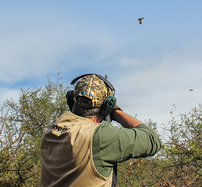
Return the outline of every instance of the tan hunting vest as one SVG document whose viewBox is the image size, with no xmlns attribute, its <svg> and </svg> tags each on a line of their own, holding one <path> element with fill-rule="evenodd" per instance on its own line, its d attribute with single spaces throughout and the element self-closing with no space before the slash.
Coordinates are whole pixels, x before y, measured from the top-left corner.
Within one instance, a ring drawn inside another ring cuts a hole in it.
<svg viewBox="0 0 202 187">
<path fill-rule="evenodd" d="M 112 182 L 112 173 L 109 178 L 105 178 L 98 173 L 95 167 L 93 162 L 92 151 L 92 143 L 93 135 L 94 131 L 97 126 L 90 120 L 86 118 L 80 117 L 69 112 L 65 112 L 57 121 L 55 125 L 45 131 L 42 137 L 41 144 L 41 151 L 42 173 L 41 177 L 42 187 L 102 187 L 110 187 Z"/>
</svg>

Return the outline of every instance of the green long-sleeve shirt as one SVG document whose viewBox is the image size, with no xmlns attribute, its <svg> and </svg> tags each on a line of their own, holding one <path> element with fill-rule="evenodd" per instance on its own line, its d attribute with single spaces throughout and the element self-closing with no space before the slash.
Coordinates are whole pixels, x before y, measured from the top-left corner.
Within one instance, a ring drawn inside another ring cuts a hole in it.
<svg viewBox="0 0 202 187">
<path fill-rule="evenodd" d="M 121 127 L 121 128 L 114 126 L 106 122 L 104 122 L 96 128 L 94 133 L 93 140 L 93 158 L 94 164 L 97 170 L 102 176 L 107 177 L 109 176 L 113 168 L 113 165 L 127 160 L 131 158 L 136 158 L 150 156 L 154 155 L 155 153 L 159 151 L 161 147 L 161 143 L 158 137 L 155 132 L 154 132 L 148 127 L 144 124 L 141 124 L 136 127 L 132 129 L 129 129 Z"/>
</svg>

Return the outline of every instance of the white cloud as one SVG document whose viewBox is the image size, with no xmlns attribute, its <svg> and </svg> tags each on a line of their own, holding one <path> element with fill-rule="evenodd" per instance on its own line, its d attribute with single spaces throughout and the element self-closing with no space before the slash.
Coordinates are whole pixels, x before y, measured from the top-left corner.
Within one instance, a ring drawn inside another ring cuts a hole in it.
<svg viewBox="0 0 202 187">
<path fill-rule="evenodd" d="M 7 100 L 11 100 L 11 99 L 16 102 L 18 102 L 20 94 L 20 89 L 13 89 L 6 87 L 0 87 L 1 96 L 0 99 L 0 107 L 2 107 L 4 102 Z"/>
<path fill-rule="evenodd" d="M 101 61 L 111 56 L 116 47 L 114 40 L 111 34 L 105 30 L 100 28 L 89 28 L 89 25 L 77 22 L 60 20 L 60 18 L 54 20 L 50 23 L 51 18 L 47 23 L 43 21 L 39 19 L 36 27 L 32 25 L 35 21 L 30 22 L 21 20 L 16 23 L 12 26 L 11 22 L 9 25 L 4 23 L 2 34 L 0 38 L 0 49 L 1 53 L 0 60 L 0 81 L 8 83 L 13 83 L 17 81 L 22 80 L 27 77 L 34 76 L 46 75 L 53 72 L 62 64 L 63 68 L 68 68 L 69 70 L 73 67 L 81 66 L 83 63 L 91 65 L 93 63 Z M 11 32 L 7 32 L 8 29 Z"/>
<path fill-rule="evenodd" d="M 197 107 L 201 100 L 202 89 L 201 84 L 202 76 L 201 71 L 202 67 L 201 60 L 202 60 L 201 53 L 201 48 L 197 46 L 191 46 L 187 48 L 182 48 L 179 50 L 162 57 L 157 63 L 152 63 L 153 59 L 148 58 L 148 62 L 144 61 L 143 60 L 141 65 L 141 59 L 129 58 L 131 59 L 125 58 L 120 59 L 120 66 L 121 66 L 113 77 L 114 85 L 116 89 L 118 104 L 127 112 L 132 115 L 137 114 L 139 119 L 144 121 L 150 119 L 157 122 L 159 125 L 163 123 L 166 124 L 171 118 L 170 111 L 173 107 L 173 104 L 176 105 L 176 114 L 183 113 L 190 111 L 192 107 Z M 188 91 L 193 87 L 193 92 Z"/>
</svg>

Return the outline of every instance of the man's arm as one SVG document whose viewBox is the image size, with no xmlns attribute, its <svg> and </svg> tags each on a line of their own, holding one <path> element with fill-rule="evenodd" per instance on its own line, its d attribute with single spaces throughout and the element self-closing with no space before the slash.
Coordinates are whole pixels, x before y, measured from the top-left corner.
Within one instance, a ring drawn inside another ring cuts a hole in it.
<svg viewBox="0 0 202 187">
<path fill-rule="evenodd" d="M 137 125 L 142 124 L 144 123 L 136 119 L 131 116 L 120 110 L 116 110 L 115 113 L 117 122 L 119 122 L 123 127 L 128 128 L 135 128 Z"/>
<path fill-rule="evenodd" d="M 131 128 L 135 128 L 137 125 L 142 124 L 144 123 L 136 119 L 122 111 L 122 109 L 121 109 L 116 105 L 114 108 L 113 112 L 112 110 L 112 116 L 111 114 L 112 119 L 116 121 L 122 125 L 123 127 L 131 129 Z"/>
<path fill-rule="evenodd" d="M 131 158 L 137 158 L 151 156 L 155 155 L 159 151 L 161 147 L 161 143 L 158 137 L 155 132 L 154 132 L 148 127 L 144 124 L 137 122 L 136 127 L 131 129 L 122 127 L 120 128 L 106 122 L 104 122 L 97 127 L 94 133 L 93 140 L 93 160 L 96 168 L 99 173 L 103 176 L 108 177 L 114 164 L 122 162 L 127 160 Z M 128 120 L 123 120 L 126 121 Z"/>
</svg>

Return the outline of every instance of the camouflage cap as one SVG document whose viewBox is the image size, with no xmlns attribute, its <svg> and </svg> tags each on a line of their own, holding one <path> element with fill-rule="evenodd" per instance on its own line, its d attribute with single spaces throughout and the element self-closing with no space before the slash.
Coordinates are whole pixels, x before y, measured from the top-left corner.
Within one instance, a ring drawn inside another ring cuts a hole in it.
<svg viewBox="0 0 202 187">
<path fill-rule="evenodd" d="M 105 99 L 108 95 L 108 90 L 106 85 L 103 80 L 102 80 L 95 75 L 93 74 L 91 75 L 87 75 L 85 76 L 77 82 L 75 89 L 74 96 L 74 101 L 76 102 L 80 105 L 85 107 L 86 108 L 90 108 L 101 107 Z M 81 96 L 89 98 L 92 102 L 91 104 L 83 103 L 78 103 L 77 101 L 78 96 Z"/>
</svg>

